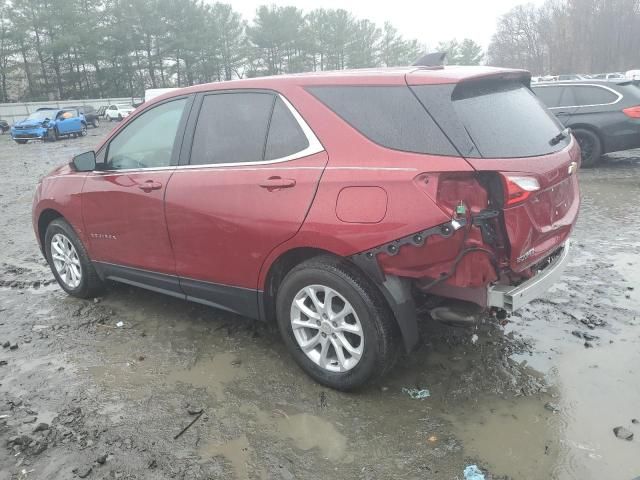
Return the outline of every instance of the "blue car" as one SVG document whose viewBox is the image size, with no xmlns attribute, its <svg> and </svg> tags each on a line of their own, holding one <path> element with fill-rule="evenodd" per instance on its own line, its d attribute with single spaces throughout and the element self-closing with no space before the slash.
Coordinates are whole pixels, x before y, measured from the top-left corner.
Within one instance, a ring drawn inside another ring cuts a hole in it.
<svg viewBox="0 0 640 480">
<path fill-rule="evenodd" d="M 11 138 L 20 144 L 25 144 L 28 140 L 37 139 L 45 141 L 55 141 L 64 136 L 85 136 L 87 133 L 87 124 L 84 115 L 76 109 L 72 108 L 65 109 L 49 108 L 42 108 L 37 110 L 24 120 L 15 123 L 11 128 Z"/>
</svg>

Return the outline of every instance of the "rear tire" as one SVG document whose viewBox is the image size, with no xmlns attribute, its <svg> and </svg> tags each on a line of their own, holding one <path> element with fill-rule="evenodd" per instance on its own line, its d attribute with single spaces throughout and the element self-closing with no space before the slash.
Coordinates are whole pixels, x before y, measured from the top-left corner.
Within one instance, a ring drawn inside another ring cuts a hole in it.
<svg viewBox="0 0 640 480">
<path fill-rule="evenodd" d="M 355 389 L 390 370 L 395 363 L 399 347 L 398 326 L 382 294 L 356 267 L 345 260 L 327 255 L 313 258 L 293 268 L 287 275 L 279 287 L 276 300 L 278 325 L 285 344 L 298 365 L 317 382 L 334 389 L 347 391 Z"/>
<path fill-rule="evenodd" d="M 594 166 L 599 162 L 602 155 L 602 145 L 600 139 L 597 134 L 590 130 L 577 128 L 572 130 L 573 133 L 581 148 L 582 156 L 581 165 L 586 168 Z"/>
<path fill-rule="evenodd" d="M 61 218 L 53 220 L 48 226 L 45 235 L 45 254 L 53 274 L 60 286 L 70 295 L 80 298 L 92 298 L 102 289 L 103 283 L 99 277 L 82 243 L 69 223 Z"/>
<path fill-rule="evenodd" d="M 97 118 L 92 121 L 92 126 L 95 128 L 99 128 L 100 124 L 99 118 L 98 120 Z"/>
</svg>

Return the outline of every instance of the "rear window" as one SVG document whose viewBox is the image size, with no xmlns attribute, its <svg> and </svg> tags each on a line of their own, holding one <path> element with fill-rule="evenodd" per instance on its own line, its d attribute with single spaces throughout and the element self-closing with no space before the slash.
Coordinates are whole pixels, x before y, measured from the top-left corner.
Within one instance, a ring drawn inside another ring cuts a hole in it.
<svg viewBox="0 0 640 480">
<path fill-rule="evenodd" d="M 443 155 L 456 155 L 456 151 L 429 114 L 406 86 L 320 86 L 308 88 L 309 92 L 317 98 L 340 117 L 372 142 L 391 149 L 410 152 Z"/>
<path fill-rule="evenodd" d="M 569 140 L 565 139 L 554 145 L 549 142 L 563 129 L 552 114 L 546 110 L 535 94 L 521 83 L 514 81 L 477 81 L 459 84 L 454 90 L 452 96 L 454 111 L 482 157 L 497 158 L 538 156 L 548 154 L 562 149 L 567 146 Z"/>
<path fill-rule="evenodd" d="M 265 160 L 272 160 L 287 157 L 303 150 L 310 145 L 300 126 L 287 107 L 282 100 L 278 97 L 274 106 L 273 113 L 269 125 L 269 129 L 265 153 Z"/>
</svg>

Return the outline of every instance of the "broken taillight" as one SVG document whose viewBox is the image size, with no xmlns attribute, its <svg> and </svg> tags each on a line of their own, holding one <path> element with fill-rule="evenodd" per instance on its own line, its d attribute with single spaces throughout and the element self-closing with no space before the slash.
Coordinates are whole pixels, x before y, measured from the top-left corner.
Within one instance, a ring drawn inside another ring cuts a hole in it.
<svg viewBox="0 0 640 480">
<path fill-rule="evenodd" d="M 640 119 L 640 105 L 631 107 L 622 110 L 624 114 L 631 118 L 633 118 Z"/>
<path fill-rule="evenodd" d="M 523 176 L 502 175 L 505 193 L 505 206 L 510 206 L 525 201 L 534 192 L 540 190 L 540 185 L 538 181 L 535 177 Z"/>
</svg>

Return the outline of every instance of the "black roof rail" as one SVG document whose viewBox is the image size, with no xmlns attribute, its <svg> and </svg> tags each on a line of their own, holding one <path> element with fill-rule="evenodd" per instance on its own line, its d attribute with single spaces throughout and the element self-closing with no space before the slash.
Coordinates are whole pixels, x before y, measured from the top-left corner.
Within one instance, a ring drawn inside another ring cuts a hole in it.
<svg viewBox="0 0 640 480">
<path fill-rule="evenodd" d="M 444 66 L 444 63 L 447 52 L 435 52 L 431 53 L 427 53 L 415 61 L 411 66 L 420 66 L 433 67 Z"/>
</svg>

